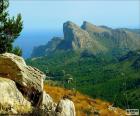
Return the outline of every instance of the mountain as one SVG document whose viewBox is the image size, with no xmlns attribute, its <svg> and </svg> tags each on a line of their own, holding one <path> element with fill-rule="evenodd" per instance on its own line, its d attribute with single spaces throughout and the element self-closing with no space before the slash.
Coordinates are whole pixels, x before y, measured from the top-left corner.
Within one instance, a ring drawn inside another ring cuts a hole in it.
<svg viewBox="0 0 140 116">
<path fill-rule="evenodd" d="M 56 42 L 56 38 L 55 41 L 53 38 L 47 45 L 43 46 L 35 47 L 32 53 L 31 57 L 42 56 L 46 55 L 50 53 L 52 53 L 56 51 L 69 51 L 69 50 L 78 52 L 82 52 L 86 50 L 92 52 L 93 54 L 97 54 L 98 53 L 107 51 L 106 47 L 105 47 L 95 39 L 90 36 L 88 32 L 84 30 L 72 22 L 71 21 L 67 21 L 67 22 L 63 24 L 63 28 L 64 38 L 63 40 L 61 37 L 62 41 L 58 40 L 60 42 L 56 43 L 54 42 Z M 52 48 L 50 47 L 53 42 L 55 45 L 55 48 L 50 49 Z M 49 48 L 49 52 L 48 50 Z"/>
<path fill-rule="evenodd" d="M 94 39 L 92 39 L 88 33 L 88 32 L 85 31 L 80 28 L 80 27 L 73 23 L 69 21 L 63 24 L 64 40 L 58 45 L 57 49 L 69 50 L 78 51 L 89 50 L 94 52 L 95 53 L 99 52 L 100 51 L 104 51 L 105 48 Z"/>
<path fill-rule="evenodd" d="M 140 31 L 136 30 L 128 29 L 123 28 L 117 29 L 113 29 L 108 27 L 102 26 L 96 26 L 88 22 L 84 21 L 83 26 L 82 24 L 81 28 L 88 32 L 90 36 L 98 41 L 103 44 L 103 45 L 111 50 L 114 49 L 118 49 L 127 50 L 125 49 L 132 50 L 136 50 L 140 48 Z"/>
<path fill-rule="evenodd" d="M 50 53 L 54 51 L 55 51 L 55 50 L 57 46 L 62 40 L 64 38 L 60 37 L 54 37 L 45 45 L 43 45 L 38 47 L 34 47 L 33 51 L 31 55 L 31 57 L 35 57 L 48 55 Z"/>
<path fill-rule="evenodd" d="M 130 50 L 135 50 L 140 49 L 140 30 L 138 29 L 131 29 L 123 28 L 113 29 L 109 27 L 105 26 L 97 26 L 90 23 L 86 21 L 84 21 L 81 27 L 77 26 L 77 25 L 70 21 L 68 21 L 63 24 L 63 28 L 64 38 L 56 37 L 54 38 L 45 45 L 37 47 L 35 47 L 32 53 L 31 57 L 36 57 L 48 55 L 57 51 L 72 51 L 79 52 L 81 53 L 86 51 L 91 53 L 95 55 L 99 53 L 104 53 L 108 52 L 121 51 L 126 52 Z"/>
</svg>

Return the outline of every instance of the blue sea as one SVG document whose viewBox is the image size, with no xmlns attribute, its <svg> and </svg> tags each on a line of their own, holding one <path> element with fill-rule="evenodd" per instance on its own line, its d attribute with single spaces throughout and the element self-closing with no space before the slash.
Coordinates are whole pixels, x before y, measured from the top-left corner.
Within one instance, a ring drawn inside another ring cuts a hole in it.
<svg viewBox="0 0 140 116">
<path fill-rule="evenodd" d="M 23 52 L 23 57 L 26 58 L 30 58 L 30 56 L 34 47 L 37 46 L 46 44 L 48 41 L 52 39 L 52 38 L 58 36 L 56 37 L 61 37 L 63 36 L 63 32 L 56 30 L 52 30 L 48 31 L 44 30 L 30 30 L 28 31 L 22 31 L 20 35 L 16 40 L 14 44 L 14 46 L 20 46 L 18 47 L 22 48 Z"/>
</svg>

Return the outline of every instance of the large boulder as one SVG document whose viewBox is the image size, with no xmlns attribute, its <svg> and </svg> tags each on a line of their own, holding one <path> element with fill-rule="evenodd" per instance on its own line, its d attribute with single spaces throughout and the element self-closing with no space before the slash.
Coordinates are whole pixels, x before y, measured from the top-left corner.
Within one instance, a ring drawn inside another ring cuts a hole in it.
<svg viewBox="0 0 140 116">
<path fill-rule="evenodd" d="M 46 110 L 50 111 L 55 109 L 52 108 L 55 108 L 55 102 L 54 104 L 53 100 L 49 94 L 47 94 L 44 90 L 40 98 L 41 103 L 40 101 L 41 105 L 40 103 L 40 109 Z"/>
<path fill-rule="evenodd" d="M 27 113 L 31 112 L 32 109 L 31 104 L 29 101 L 24 98 L 22 94 L 17 88 L 15 82 L 9 79 L 4 78 L 0 77 L 0 114 L 18 114 Z"/>
<path fill-rule="evenodd" d="M 46 75 L 37 69 L 26 65 L 24 59 L 20 57 L 10 53 L 0 54 L 0 114 L 21 114 L 30 113 L 34 115 L 38 115 L 57 116 L 55 115 L 62 116 L 75 116 L 75 110 L 73 102 L 67 99 L 64 99 L 60 101 L 58 105 L 54 103 L 52 98 L 43 90 L 43 81 Z M 56 108 L 57 105 L 57 110 Z"/>
<path fill-rule="evenodd" d="M 37 105 L 38 104 L 39 96 L 42 94 L 43 90 L 43 79 L 45 78 L 45 74 L 40 71 L 37 69 L 26 65 L 26 64 L 23 58 L 10 53 L 0 54 L 0 76 L 11 79 L 12 80 L 15 82 L 18 88 L 22 93 L 23 95 L 27 97 L 31 100 L 33 105 Z"/>
<path fill-rule="evenodd" d="M 57 105 L 56 110 L 56 115 L 59 116 L 76 116 L 74 103 L 70 100 L 66 98 L 65 98 L 61 100 L 60 101 Z"/>
</svg>

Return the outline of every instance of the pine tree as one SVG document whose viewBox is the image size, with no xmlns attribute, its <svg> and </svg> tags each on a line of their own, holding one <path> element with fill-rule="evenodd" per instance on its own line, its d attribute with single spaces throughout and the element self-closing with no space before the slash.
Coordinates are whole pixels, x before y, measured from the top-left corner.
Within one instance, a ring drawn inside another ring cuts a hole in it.
<svg viewBox="0 0 140 116">
<path fill-rule="evenodd" d="M 21 14 L 18 14 L 16 18 L 14 17 L 11 18 L 9 15 L 8 11 L 7 10 L 8 6 L 9 8 L 9 1 L 7 0 L 0 0 L 0 53 L 10 52 L 14 53 L 15 49 L 14 51 L 15 48 L 13 48 L 13 43 L 18 36 L 19 36 L 21 31 L 22 31 L 23 25 Z M 20 51 L 21 54 L 23 52 L 21 51 Z M 20 48 L 19 50 L 21 50 Z M 17 52 L 19 53 L 19 51 Z M 16 48 L 17 50 L 17 47 Z"/>
</svg>

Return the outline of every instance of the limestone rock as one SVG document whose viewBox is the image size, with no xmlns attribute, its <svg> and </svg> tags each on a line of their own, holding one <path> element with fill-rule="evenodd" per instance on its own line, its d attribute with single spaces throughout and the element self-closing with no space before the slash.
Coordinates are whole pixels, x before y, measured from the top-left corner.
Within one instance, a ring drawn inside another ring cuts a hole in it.
<svg viewBox="0 0 140 116">
<path fill-rule="evenodd" d="M 66 98 L 61 100 L 60 101 L 57 106 L 56 110 L 57 114 L 55 115 L 60 116 L 76 116 L 74 103 L 70 100 Z"/>
<path fill-rule="evenodd" d="M 82 29 L 78 26 L 72 22 L 71 21 L 67 21 L 67 22 L 63 24 L 64 39 L 62 43 L 61 41 L 61 44 L 56 48 L 66 49 L 64 50 L 68 49 L 76 51 L 79 50 L 81 51 L 86 50 L 93 51 L 91 52 L 97 53 L 102 51 L 106 51 L 106 48 L 99 43 L 93 38 L 91 38 L 88 32 Z"/>
<path fill-rule="evenodd" d="M 40 93 L 43 89 L 43 79 L 45 76 L 42 72 L 35 68 L 33 68 L 29 66 L 27 66 L 24 60 L 20 57 L 13 54 L 7 53 L 0 55 L 0 67 L 1 65 L 0 71 L 0 75 L 2 75 L 6 76 L 6 77 L 11 79 L 16 82 L 25 87 L 33 88 L 39 91 Z"/>
<path fill-rule="evenodd" d="M 67 99 L 64 99 L 60 101 L 58 105 L 54 103 L 52 98 L 44 91 L 43 90 L 43 80 L 45 76 L 42 72 L 35 68 L 33 68 L 29 66 L 27 66 L 23 58 L 20 57 L 10 53 L 0 54 L 0 114 L 20 114 L 31 113 L 34 115 L 38 114 L 50 116 L 56 116 L 56 114 L 61 114 L 57 116 L 75 116 L 75 110 L 73 102 Z M 61 109 L 61 111 L 55 109 L 57 105 L 57 109 Z"/>
<path fill-rule="evenodd" d="M 118 49 L 118 48 L 123 50 L 123 51 L 128 49 L 131 50 L 135 50 L 140 49 L 140 35 L 139 31 L 137 34 L 136 32 L 129 29 L 122 28 L 114 29 L 104 26 L 97 26 L 93 24 L 86 21 L 84 21 L 82 26 L 80 27 L 83 29 L 88 32 L 91 37 L 91 38 L 95 38 L 99 43 L 103 43 L 104 46 L 110 50 L 117 49 Z"/>
<path fill-rule="evenodd" d="M 20 57 L 10 53 L 0 54 L 0 76 L 11 79 L 12 80 L 17 84 L 18 89 L 24 93 L 24 96 L 29 97 L 27 98 L 32 99 L 34 106 L 38 101 L 39 97 L 43 90 L 43 80 L 45 77 L 45 76 L 42 72 L 35 68 L 33 68 L 29 66 L 28 67 L 22 57 Z"/>
<path fill-rule="evenodd" d="M 44 90 L 42 94 L 41 101 L 40 108 L 43 109 L 50 111 L 54 108 L 55 104 L 53 101 L 53 99 L 49 96 L 51 95 L 47 94 Z"/>
<path fill-rule="evenodd" d="M 18 114 L 27 113 L 31 112 L 32 108 L 31 107 L 31 103 L 24 98 L 22 94 L 17 88 L 15 82 L 9 79 L 8 79 L 1 77 L 0 78 L 0 114 Z"/>
</svg>

